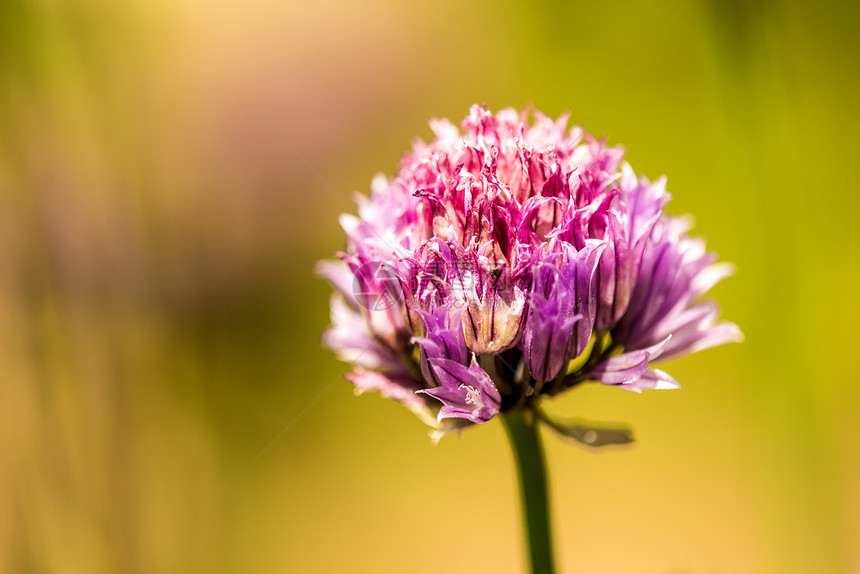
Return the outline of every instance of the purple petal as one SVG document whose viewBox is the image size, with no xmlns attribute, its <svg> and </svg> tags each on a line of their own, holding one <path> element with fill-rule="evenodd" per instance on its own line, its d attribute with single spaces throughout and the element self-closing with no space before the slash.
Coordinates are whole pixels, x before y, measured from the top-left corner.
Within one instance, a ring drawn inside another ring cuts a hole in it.
<svg viewBox="0 0 860 574">
<path fill-rule="evenodd" d="M 533 256 L 531 263 L 531 282 L 529 303 L 521 346 L 531 373 L 537 380 L 546 381 L 555 378 L 567 362 L 580 354 L 586 347 L 591 336 L 596 312 L 595 276 L 598 264 L 606 243 L 595 240 L 588 240 L 583 250 L 577 251 L 571 246 L 551 243 L 547 249 L 560 248 L 560 252 L 539 252 Z"/>
<path fill-rule="evenodd" d="M 403 358 L 393 349 L 369 332 L 367 320 L 360 312 L 350 307 L 338 297 L 332 297 L 331 306 L 331 315 L 332 325 L 323 335 L 322 341 L 324 345 L 332 349 L 340 360 L 371 369 L 389 372 L 404 372 L 406 369 Z"/>
<path fill-rule="evenodd" d="M 357 310 L 358 304 L 353 293 L 353 275 L 347 265 L 342 261 L 318 261 L 315 266 L 314 269 L 317 274 L 329 281 L 332 285 L 344 299 L 350 307 Z"/>
<path fill-rule="evenodd" d="M 344 376 L 355 385 L 357 394 L 369 391 L 379 392 L 383 397 L 397 400 L 406 406 L 423 420 L 435 426 L 435 422 L 430 409 L 427 404 L 417 392 L 423 387 L 422 383 L 413 378 L 406 376 L 391 376 L 357 367 L 354 371 Z"/>
<path fill-rule="evenodd" d="M 732 342 L 742 342 L 744 337 L 738 326 L 729 322 L 724 322 L 706 328 L 684 329 L 675 333 L 678 340 L 676 345 L 674 338 L 664 357 L 667 360 L 682 355 L 695 352 L 716 346 Z"/>
<path fill-rule="evenodd" d="M 641 393 L 644 390 L 650 390 L 673 389 L 680 388 L 680 385 L 668 374 L 663 371 L 656 369 L 647 369 L 639 379 L 630 383 L 621 384 L 616 386 L 622 389 Z"/>
<path fill-rule="evenodd" d="M 438 421 L 447 418 L 463 418 L 475 423 L 483 423 L 489 421 L 499 410 L 501 403 L 501 396 L 487 373 L 475 362 L 468 367 L 447 359 L 431 359 L 429 362 L 436 378 L 442 383 L 440 387 L 416 391 L 430 396 L 442 402 L 443 406 L 438 415 Z"/>
<path fill-rule="evenodd" d="M 649 361 L 653 360 L 661 355 L 672 335 L 662 341 L 645 349 L 630 351 L 610 358 L 598 364 L 590 370 L 589 376 L 605 384 L 613 385 L 628 384 L 639 380 L 645 373 L 648 368 Z"/>
</svg>

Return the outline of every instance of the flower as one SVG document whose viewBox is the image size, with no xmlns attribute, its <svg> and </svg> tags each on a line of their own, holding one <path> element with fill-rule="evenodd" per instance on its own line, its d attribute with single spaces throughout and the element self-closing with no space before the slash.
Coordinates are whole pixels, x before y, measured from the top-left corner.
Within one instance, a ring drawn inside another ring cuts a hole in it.
<svg viewBox="0 0 860 574">
<path fill-rule="evenodd" d="M 718 306 L 701 297 L 732 270 L 705 250 L 703 241 L 688 237 L 689 221 L 663 212 L 669 198 L 663 178 L 653 182 L 637 176 L 623 159 L 624 150 L 594 139 L 577 126 L 567 130 L 567 115 L 558 119 L 506 109 L 497 114 L 474 105 L 459 129 L 446 120 L 432 120 L 433 142 L 416 141 L 394 178 L 375 177 L 369 198 L 358 197 L 358 217 L 345 215 L 340 219 L 348 240 L 339 262 L 322 262 L 317 270 L 337 288 L 332 301 L 332 324 L 323 341 L 354 368 L 348 376 L 358 391 L 374 390 L 399 401 L 443 431 L 489 420 L 501 411 L 530 405 L 584 382 L 593 381 L 634 391 L 679 387 L 670 375 L 652 367 L 655 362 L 742 338 L 735 324 L 717 322 Z"/>
</svg>

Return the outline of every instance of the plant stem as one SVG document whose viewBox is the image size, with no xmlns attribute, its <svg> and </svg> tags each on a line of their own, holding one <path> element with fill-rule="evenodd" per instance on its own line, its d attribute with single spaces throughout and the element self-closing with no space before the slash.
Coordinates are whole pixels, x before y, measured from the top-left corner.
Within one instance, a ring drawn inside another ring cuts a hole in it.
<svg viewBox="0 0 860 574">
<path fill-rule="evenodd" d="M 548 500 L 548 493 L 544 454 L 538 428 L 538 418 L 532 410 L 520 408 L 505 413 L 502 418 L 511 443 L 518 472 L 525 530 L 530 564 L 532 574 L 554 574 L 554 569 Z"/>
</svg>

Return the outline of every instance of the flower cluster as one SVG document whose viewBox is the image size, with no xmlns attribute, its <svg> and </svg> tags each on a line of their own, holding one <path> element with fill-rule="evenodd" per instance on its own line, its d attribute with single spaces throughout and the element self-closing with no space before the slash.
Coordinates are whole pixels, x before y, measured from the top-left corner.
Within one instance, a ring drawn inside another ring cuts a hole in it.
<svg viewBox="0 0 860 574">
<path fill-rule="evenodd" d="M 654 182 L 638 177 L 623 159 L 623 149 L 596 140 L 577 127 L 567 129 L 567 116 L 555 121 L 535 111 L 530 124 L 528 114 L 506 109 L 497 114 L 474 105 L 459 129 L 445 119 L 430 122 L 436 137 L 431 143 L 415 142 L 395 178 L 375 177 L 369 198 L 357 197 L 359 216 L 343 215 L 340 219 L 348 240 L 339 261 L 321 262 L 318 269 L 338 290 L 331 302 L 332 324 L 323 342 L 354 367 L 348 377 L 360 391 L 374 390 L 403 403 L 433 425 L 445 429 L 487 421 L 501 411 L 527 405 L 590 380 L 634 391 L 678 387 L 671 375 L 652 367 L 652 362 L 740 339 L 741 333 L 733 323 L 717 323 L 718 307 L 701 296 L 732 269 L 716 262 L 700 240 L 688 237 L 689 221 L 663 213 L 668 199 L 663 178 Z"/>
</svg>

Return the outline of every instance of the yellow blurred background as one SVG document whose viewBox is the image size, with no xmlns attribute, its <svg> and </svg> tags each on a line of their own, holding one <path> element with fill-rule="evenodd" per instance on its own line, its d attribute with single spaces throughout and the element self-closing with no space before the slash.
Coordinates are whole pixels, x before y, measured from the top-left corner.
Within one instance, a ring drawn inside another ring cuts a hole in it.
<svg viewBox="0 0 860 574">
<path fill-rule="evenodd" d="M 443 2 L 408 5 L 393 0 L 241 3 L 8 0 L 0 3 L 0 573 L 519 572 L 524 564 L 513 466 L 501 425 L 494 422 L 432 447 L 423 424 L 397 404 L 369 394 L 356 399 L 339 363 L 318 342 L 328 320 L 329 287 L 312 273 L 313 263 L 343 247 L 337 214 L 352 210 L 351 191 L 366 191 L 375 172 L 392 173 L 414 136 L 429 137 L 429 117 L 461 118 L 476 101 L 495 109 L 530 104 L 553 116 L 570 109 L 573 122 L 626 147 L 634 169 L 653 178 L 667 173 L 673 213 L 693 213 L 708 245 L 740 271 L 715 290 L 727 317 L 742 326 L 747 341 L 687 357 L 665 367 L 685 386 L 681 391 L 632 394 L 596 386 L 574 391 L 553 404 L 563 414 L 632 425 L 638 441 L 633 448 L 596 454 L 547 434 L 560 571 L 582 573 L 860 573 L 860 377 L 855 366 L 860 278 L 856 216 L 860 202 L 851 176 L 858 160 L 858 10 L 834 1 L 768 2 Z"/>
</svg>

